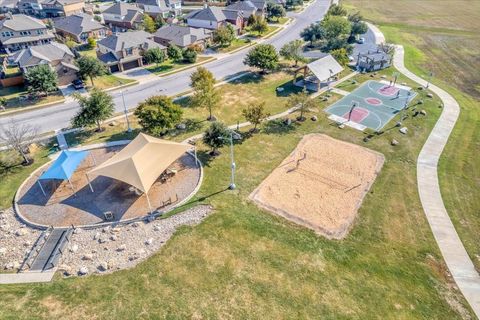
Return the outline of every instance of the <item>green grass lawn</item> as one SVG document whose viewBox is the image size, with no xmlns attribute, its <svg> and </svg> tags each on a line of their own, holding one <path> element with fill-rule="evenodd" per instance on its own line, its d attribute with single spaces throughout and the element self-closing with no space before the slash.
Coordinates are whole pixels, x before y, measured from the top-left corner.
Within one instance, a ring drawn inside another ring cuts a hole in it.
<svg viewBox="0 0 480 320">
<path fill-rule="evenodd" d="M 114 75 L 110 74 L 109 75 L 99 76 L 101 77 L 94 78 L 94 84 L 95 88 L 102 89 L 106 89 L 114 87 L 116 87 L 128 84 L 132 84 L 136 81 L 135 80 L 118 77 Z M 91 87 L 91 83 L 89 79 L 87 79 L 85 83 L 86 83 L 87 87 Z"/>
<path fill-rule="evenodd" d="M 79 51 L 80 55 L 85 56 L 93 57 L 95 58 L 97 57 L 96 52 L 96 48 L 91 49 L 83 50 Z"/>
<path fill-rule="evenodd" d="M 269 25 L 267 31 L 263 33 L 259 33 L 254 31 L 249 31 L 251 30 L 247 27 L 245 30 L 247 31 L 247 36 L 253 38 L 261 38 L 267 36 L 268 38 L 269 34 L 270 34 L 279 29 L 279 28 L 280 27 L 276 26 Z"/>
<path fill-rule="evenodd" d="M 177 70 L 181 68 L 185 68 L 192 67 L 194 64 L 181 62 L 174 62 L 171 60 L 166 60 L 166 61 L 159 65 L 153 64 L 146 67 L 144 68 L 147 70 L 158 75 L 160 75 Z M 200 63 L 201 64 L 206 62 L 213 59 L 210 57 L 199 56 L 196 62 L 194 63 L 196 64 Z"/>
<path fill-rule="evenodd" d="M 407 67 L 416 74 L 426 77 L 432 70 L 434 74 L 433 82 L 451 93 L 461 106 L 461 114 L 442 156 L 439 165 L 439 177 L 442 194 L 447 210 L 464 245 L 477 269 L 480 270 L 480 243 L 478 236 L 480 232 L 480 159 L 478 153 L 480 142 L 480 72 L 480 62 L 478 58 L 480 50 L 480 36 L 477 31 L 480 26 L 480 1 L 457 0 L 454 5 L 448 2 L 416 1 L 412 0 L 379 2 L 359 0 L 346 0 L 347 4 L 361 9 L 361 13 L 370 20 L 378 24 L 387 37 L 387 41 L 403 44 L 405 48 Z"/>
<path fill-rule="evenodd" d="M 27 98 L 28 92 L 24 86 L 14 86 L 10 87 L 5 87 L 7 88 L 0 87 L 0 96 L 6 98 L 6 110 L 13 110 L 48 103 L 60 101 L 64 100 L 63 96 L 60 92 L 52 93 L 45 97 L 41 97 L 33 100 Z"/>
<path fill-rule="evenodd" d="M 248 40 L 241 38 L 237 38 L 232 41 L 232 43 L 227 47 L 218 47 L 216 50 L 219 52 L 223 53 L 227 53 L 235 50 L 248 45 L 252 42 Z"/>
<path fill-rule="evenodd" d="M 401 135 L 395 128 L 375 137 L 365 145 L 362 141 L 364 134 L 349 128 L 338 129 L 328 121 L 320 106 L 314 113 L 320 118 L 318 122 L 307 121 L 290 129 L 264 130 L 235 146 L 238 190 L 223 192 L 229 181 L 229 153 L 226 147 L 218 158 L 208 159 L 200 146 L 200 153 L 205 165 L 205 178 L 199 193 L 190 204 L 209 203 L 216 211 L 197 227 L 182 227 L 166 245 L 151 258 L 132 269 L 116 272 L 110 275 L 62 280 L 58 279 L 52 283 L 4 286 L 0 287 L 0 316 L 7 318 L 49 318 L 53 315 L 64 318 L 109 318 L 124 319 L 137 317 L 214 319 L 221 318 L 303 319 L 308 318 L 337 319 L 368 319 L 378 317 L 385 319 L 461 319 L 460 312 L 471 316 L 460 294 L 452 288 L 439 252 L 424 216 L 415 187 L 415 181 L 416 157 L 440 112 L 437 99 L 426 102 L 427 117 L 408 118 L 404 123 L 410 128 L 408 136 Z M 313 132 L 326 133 L 336 138 L 367 146 L 384 154 L 387 162 L 361 207 L 354 228 L 343 241 L 331 241 L 259 209 L 247 199 L 252 190 L 289 154 L 304 135 Z M 393 148 L 389 142 L 393 137 L 401 142 Z M 278 102 L 277 98 L 271 96 L 269 104 Z M 238 92 L 247 84 L 237 84 Z"/>
</svg>

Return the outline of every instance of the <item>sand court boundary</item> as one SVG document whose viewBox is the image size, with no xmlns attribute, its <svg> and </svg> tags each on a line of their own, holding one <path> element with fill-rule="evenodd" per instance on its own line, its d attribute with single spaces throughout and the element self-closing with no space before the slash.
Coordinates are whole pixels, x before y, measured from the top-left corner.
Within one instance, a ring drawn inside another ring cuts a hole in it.
<svg viewBox="0 0 480 320">
<path fill-rule="evenodd" d="M 383 155 L 375 151 L 353 144 L 332 138 L 323 134 L 310 134 L 304 136 L 292 153 L 284 159 L 280 165 L 273 170 L 249 196 L 257 205 L 266 210 L 283 217 L 293 222 L 313 230 L 317 233 L 331 239 L 343 239 L 351 229 L 364 198 L 381 170 L 385 159 Z"/>
</svg>

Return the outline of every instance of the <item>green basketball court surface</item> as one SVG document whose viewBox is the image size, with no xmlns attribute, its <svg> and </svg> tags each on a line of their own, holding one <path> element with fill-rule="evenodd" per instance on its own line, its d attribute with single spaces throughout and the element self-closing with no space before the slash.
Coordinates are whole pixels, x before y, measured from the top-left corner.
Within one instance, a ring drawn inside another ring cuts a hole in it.
<svg viewBox="0 0 480 320">
<path fill-rule="evenodd" d="M 360 130 L 368 128 L 378 131 L 382 129 L 395 115 L 408 106 L 417 93 L 407 87 L 374 81 L 367 81 L 355 90 L 324 110 L 330 114 L 329 118 L 339 123 L 345 124 Z"/>
</svg>

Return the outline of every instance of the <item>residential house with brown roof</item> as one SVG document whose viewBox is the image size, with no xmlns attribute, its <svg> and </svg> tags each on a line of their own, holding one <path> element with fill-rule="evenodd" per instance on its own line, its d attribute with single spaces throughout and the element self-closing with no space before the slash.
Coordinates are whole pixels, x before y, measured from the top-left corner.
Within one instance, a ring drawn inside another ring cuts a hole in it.
<svg viewBox="0 0 480 320">
<path fill-rule="evenodd" d="M 85 0 L 45 0 L 42 4 L 43 12 L 44 17 L 56 17 L 69 16 L 75 14 L 82 13 L 85 7 Z"/>
<path fill-rule="evenodd" d="M 123 32 L 129 29 L 139 29 L 142 23 L 143 19 L 143 14 L 142 10 L 138 7 L 134 5 L 122 2 L 118 2 L 110 7 L 103 11 L 103 16 L 105 24 L 109 26 L 112 31 L 117 32 Z"/>
<path fill-rule="evenodd" d="M 212 6 L 213 7 L 207 7 L 203 9 L 195 11 L 189 14 L 186 18 L 188 26 L 196 28 L 203 28 L 212 30 L 216 30 L 222 26 L 224 26 L 228 23 L 232 24 L 236 30 L 241 30 L 244 25 L 244 21 L 243 14 L 238 11 L 229 10 L 224 8 Z"/>
<path fill-rule="evenodd" d="M 99 22 L 94 19 L 94 17 L 85 13 L 78 13 L 67 17 L 58 19 L 54 21 L 54 25 L 56 32 L 60 36 L 65 39 L 70 38 L 75 41 L 79 43 L 85 43 L 90 36 L 95 39 L 99 39 L 103 38 L 109 34 L 108 28 Z"/>
<path fill-rule="evenodd" d="M 213 32 L 210 30 L 203 28 L 195 28 L 187 26 L 184 26 L 173 24 L 169 25 L 166 25 L 158 29 L 154 34 L 154 41 L 162 45 L 167 47 L 172 44 L 173 44 L 181 48 L 196 47 L 204 49 L 209 42 L 211 41 Z"/>
<path fill-rule="evenodd" d="M 144 13 L 149 15 L 153 17 L 162 16 L 163 18 L 167 18 L 173 16 L 173 17 L 177 16 L 181 14 L 182 10 L 181 0 L 137 0 L 137 5 L 144 10 Z"/>
</svg>

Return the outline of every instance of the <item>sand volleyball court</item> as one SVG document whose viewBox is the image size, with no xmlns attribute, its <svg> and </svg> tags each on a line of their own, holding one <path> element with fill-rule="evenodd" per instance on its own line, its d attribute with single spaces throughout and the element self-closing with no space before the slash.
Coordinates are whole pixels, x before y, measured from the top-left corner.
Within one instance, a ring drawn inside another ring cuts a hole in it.
<svg viewBox="0 0 480 320">
<path fill-rule="evenodd" d="M 274 213 L 284 217 L 294 222 L 312 229 L 326 237 L 339 239 L 344 237 L 350 229 L 363 199 L 380 171 L 384 161 L 383 155 L 363 147 L 337 140 L 323 134 L 310 134 L 303 138 L 292 153 L 254 190 L 250 196 L 258 205 Z"/>
</svg>

